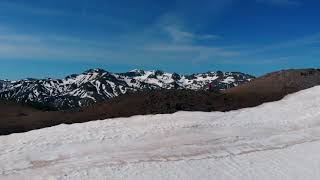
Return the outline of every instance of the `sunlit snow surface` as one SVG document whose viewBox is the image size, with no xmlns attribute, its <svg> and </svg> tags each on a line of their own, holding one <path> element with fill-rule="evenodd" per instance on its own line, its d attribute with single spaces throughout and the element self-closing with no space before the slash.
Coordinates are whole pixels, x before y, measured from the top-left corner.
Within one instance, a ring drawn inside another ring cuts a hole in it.
<svg viewBox="0 0 320 180">
<path fill-rule="evenodd" d="M 162 179 L 180 179 L 184 180 L 193 179 L 199 180 L 204 179 L 255 179 L 320 179 L 320 87 L 316 87 L 289 96 L 280 101 L 266 104 L 253 108 L 224 113 L 216 112 L 211 113 L 195 112 L 181 112 L 169 115 L 139 116 L 69 125 L 62 125 L 30 132 L 0 137 L 0 179 L 125 179 Z"/>
</svg>

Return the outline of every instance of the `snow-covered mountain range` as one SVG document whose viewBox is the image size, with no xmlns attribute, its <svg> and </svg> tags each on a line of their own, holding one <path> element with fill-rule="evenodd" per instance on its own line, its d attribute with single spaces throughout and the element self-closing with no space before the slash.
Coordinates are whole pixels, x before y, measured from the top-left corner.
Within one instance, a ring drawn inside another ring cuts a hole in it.
<svg viewBox="0 0 320 180">
<path fill-rule="evenodd" d="M 100 69 L 91 69 L 81 74 L 75 74 L 68 76 L 63 79 L 25 79 L 17 81 L 0 80 L 0 98 L 8 100 L 12 100 L 25 103 L 29 103 L 41 107 L 46 107 L 56 109 L 66 109 L 86 106 L 91 104 L 121 95 L 131 91 L 132 92 L 141 90 L 164 89 L 179 89 L 202 90 L 208 89 L 208 84 L 211 83 L 214 88 L 221 90 L 240 85 L 249 81 L 255 77 L 253 76 L 238 72 L 220 72 L 222 71 L 202 73 L 189 75 L 182 75 L 175 73 L 169 73 L 157 70 L 152 71 L 134 70 L 124 73 L 113 73 Z"/>
</svg>

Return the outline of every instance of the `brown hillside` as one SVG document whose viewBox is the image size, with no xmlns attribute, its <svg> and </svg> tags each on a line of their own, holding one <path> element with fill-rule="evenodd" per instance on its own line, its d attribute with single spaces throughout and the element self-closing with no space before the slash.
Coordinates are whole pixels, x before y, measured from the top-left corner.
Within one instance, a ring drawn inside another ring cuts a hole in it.
<svg viewBox="0 0 320 180">
<path fill-rule="evenodd" d="M 57 125 L 63 123 L 67 124 L 85 122 L 93 120 L 104 119 L 118 117 L 126 117 L 136 115 L 171 113 L 178 111 L 228 111 L 243 108 L 256 106 L 266 102 L 275 101 L 281 99 L 286 95 L 292 93 L 315 86 L 320 84 L 320 70 L 316 69 L 304 69 L 302 70 L 288 70 L 271 73 L 256 79 L 249 83 L 224 91 L 219 94 L 211 92 L 201 91 L 179 90 L 163 90 L 133 93 L 121 96 L 102 103 L 98 103 L 85 109 L 71 112 L 41 112 L 25 106 L 2 103 L 0 111 L 0 133 L 1 135 L 41 128 Z"/>
</svg>

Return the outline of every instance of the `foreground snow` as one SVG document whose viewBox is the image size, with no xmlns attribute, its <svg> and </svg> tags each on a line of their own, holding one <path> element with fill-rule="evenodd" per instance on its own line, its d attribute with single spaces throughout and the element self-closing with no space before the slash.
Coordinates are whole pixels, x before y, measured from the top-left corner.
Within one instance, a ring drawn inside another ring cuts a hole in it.
<svg viewBox="0 0 320 180">
<path fill-rule="evenodd" d="M 216 179 L 220 180 L 227 179 L 320 179 L 320 87 L 316 87 L 289 96 L 278 102 L 268 103 L 258 107 L 225 113 L 181 112 L 169 115 L 139 116 L 69 125 L 62 125 L 30 132 L 0 137 L 0 179 L 133 179 Z"/>
</svg>

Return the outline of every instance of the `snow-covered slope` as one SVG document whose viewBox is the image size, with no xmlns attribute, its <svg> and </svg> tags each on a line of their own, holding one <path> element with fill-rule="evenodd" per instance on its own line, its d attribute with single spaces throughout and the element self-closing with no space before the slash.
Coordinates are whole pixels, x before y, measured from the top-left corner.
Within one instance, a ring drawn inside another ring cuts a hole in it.
<svg viewBox="0 0 320 180">
<path fill-rule="evenodd" d="M 320 86 L 289 95 L 281 101 L 269 103 L 253 108 L 244 109 L 225 113 L 219 112 L 206 113 L 202 112 L 179 112 L 174 114 L 160 115 L 137 116 L 129 118 L 110 119 L 80 124 L 64 125 L 18 134 L 0 137 L 0 179 L 133 179 L 181 179 L 185 180 L 192 179 L 232 179 L 320 179 L 320 157 L 320 94 Z"/>
<path fill-rule="evenodd" d="M 199 90 L 208 88 L 208 83 L 213 83 L 215 88 L 220 89 L 227 89 L 249 81 L 255 77 L 246 74 L 234 72 L 224 73 L 220 71 L 197 74 L 186 76 L 173 73 L 168 73 L 161 71 L 151 71 L 135 70 L 125 73 L 112 73 L 99 69 L 92 69 L 78 75 L 74 74 L 62 79 L 26 79 L 18 81 L 0 81 L 0 98 L 22 102 L 31 103 L 35 105 L 57 109 L 66 109 L 86 106 L 93 103 L 115 97 L 130 91 L 157 89 L 186 89 Z"/>
</svg>

